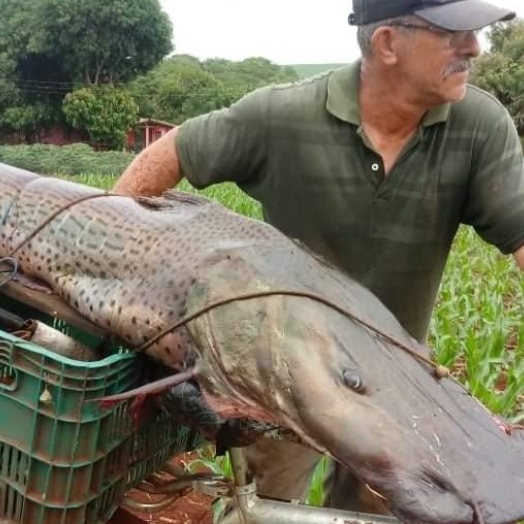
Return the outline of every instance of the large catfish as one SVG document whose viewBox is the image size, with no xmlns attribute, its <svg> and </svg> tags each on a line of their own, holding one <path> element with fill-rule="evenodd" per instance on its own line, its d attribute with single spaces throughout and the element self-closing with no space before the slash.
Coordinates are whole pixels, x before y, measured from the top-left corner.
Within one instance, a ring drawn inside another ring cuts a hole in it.
<svg viewBox="0 0 524 524">
<path fill-rule="evenodd" d="M 267 224 L 239 216 L 204 198 L 171 191 L 160 199 L 136 199 L 104 195 L 98 190 L 0 165 L 0 255 L 17 257 L 22 272 L 45 281 L 84 316 L 135 349 L 158 337 L 146 350 L 151 357 L 171 367 L 176 373 L 195 365 L 197 383 L 209 406 L 220 416 L 250 418 L 292 430 L 301 440 L 341 462 L 384 498 L 391 512 L 405 522 L 452 524 L 472 523 L 501 524 L 524 517 L 524 440 L 518 431 L 504 432 L 488 411 L 451 378 L 437 378 L 431 365 L 414 356 L 428 357 L 428 350 L 414 341 L 376 297 L 345 275 L 326 264 Z M 179 329 L 167 331 L 182 318 L 208 308 Z"/>
</svg>

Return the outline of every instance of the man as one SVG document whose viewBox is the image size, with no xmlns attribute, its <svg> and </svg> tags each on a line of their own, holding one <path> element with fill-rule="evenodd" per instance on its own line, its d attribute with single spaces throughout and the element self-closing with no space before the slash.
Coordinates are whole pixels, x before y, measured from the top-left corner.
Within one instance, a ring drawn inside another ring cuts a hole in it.
<svg viewBox="0 0 524 524">
<path fill-rule="evenodd" d="M 520 267 L 524 269 L 524 181 L 521 145 L 509 114 L 492 96 L 466 84 L 472 60 L 481 53 L 475 31 L 498 21 L 514 18 L 514 13 L 478 0 L 355 0 L 350 23 L 357 25 L 362 57 L 358 63 L 293 85 L 267 87 L 248 95 L 228 109 L 192 119 L 153 144 L 135 159 L 114 188 L 121 194 L 159 194 L 185 176 L 196 188 L 231 179 L 262 203 L 266 219 L 291 237 L 297 238 L 326 257 L 373 291 L 393 312 L 408 331 L 421 342 L 425 339 L 432 309 L 450 246 L 460 223 L 471 224 L 483 238 L 505 253 L 513 253 Z M 253 450 L 250 456 L 261 493 L 287 498 L 302 498 L 317 457 L 311 451 L 266 444 Z M 333 468 L 326 503 L 336 508 L 379 511 L 379 501 L 341 467 Z"/>
</svg>

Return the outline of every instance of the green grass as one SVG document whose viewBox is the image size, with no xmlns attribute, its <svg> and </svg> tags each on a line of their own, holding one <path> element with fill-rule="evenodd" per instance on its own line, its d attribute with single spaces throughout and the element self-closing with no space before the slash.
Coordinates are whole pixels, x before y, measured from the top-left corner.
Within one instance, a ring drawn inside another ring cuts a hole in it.
<svg viewBox="0 0 524 524">
<path fill-rule="evenodd" d="M 94 151 L 89 145 L 82 143 L 76 143 L 65 146 L 59 146 L 43 144 L 23 145 L 10 146 L 6 145 L 0 145 L 0 162 L 42 174 L 65 176 L 86 173 L 96 173 L 100 175 L 115 176 L 123 172 L 135 156 L 131 152 L 107 151 L 102 152 Z"/>
<path fill-rule="evenodd" d="M 477 398 L 493 411 L 517 422 L 524 420 L 523 398 L 524 392 L 524 335 L 523 306 L 524 284 L 521 273 L 511 257 L 502 256 L 497 250 L 481 241 L 470 228 L 462 227 L 455 240 L 442 282 L 430 329 L 429 343 L 439 362 L 451 368 L 455 376 L 465 384 Z M 204 191 L 206 195 L 219 201 L 231 209 L 249 216 L 260 218 L 260 206 L 231 184 L 223 184 Z M 322 483 L 328 462 L 324 459 L 319 465 L 312 483 L 308 501 L 312 504 L 320 504 L 322 499 Z M 76 181 L 99 187 L 110 188 L 116 178 L 82 175 L 74 177 Z M 218 459 L 217 468 L 230 467 L 223 459 Z M 180 189 L 195 191 L 186 184 L 181 184 Z"/>
</svg>

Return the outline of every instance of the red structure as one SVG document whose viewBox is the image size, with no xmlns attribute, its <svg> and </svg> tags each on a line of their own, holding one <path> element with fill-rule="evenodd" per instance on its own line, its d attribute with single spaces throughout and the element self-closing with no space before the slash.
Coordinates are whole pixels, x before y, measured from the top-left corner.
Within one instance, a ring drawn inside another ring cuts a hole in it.
<svg viewBox="0 0 524 524">
<path fill-rule="evenodd" d="M 128 131 L 127 136 L 127 145 L 128 149 L 134 149 L 138 146 L 142 149 L 148 146 L 156 140 L 172 129 L 176 127 L 176 124 L 168 122 L 147 118 L 141 118 L 138 123 L 135 130 Z"/>
<path fill-rule="evenodd" d="M 22 133 L 14 133 L 0 137 L 0 142 L 10 145 L 28 144 L 40 143 L 61 146 L 79 142 L 89 142 L 89 136 L 87 132 L 75 130 L 61 124 L 57 124 L 49 128 L 42 128 L 35 131 L 29 135 Z"/>
<path fill-rule="evenodd" d="M 49 129 L 41 129 L 36 138 L 39 143 L 56 145 L 60 146 L 78 142 L 86 142 L 90 139 L 88 133 L 84 131 L 75 130 L 59 124 L 58 124 Z"/>
<path fill-rule="evenodd" d="M 12 145 L 31 143 L 35 143 L 48 144 L 60 146 L 81 142 L 89 144 L 98 149 L 104 149 L 103 144 L 97 144 L 91 143 L 88 132 L 75 130 L 62 124 L 57 124 L 48 129 L 38 129 L 29 137 L 23 134 L 15 133 L 5 136 L 0 137 L 0 142 Z M 127 132 L 126 145 L 126 149 L 138 151 L 146 147 L 172 129 L 177 126 L 176 124 L 158 120 L 146 118 L 141 118 L 135 126 Z"/>
</svg>

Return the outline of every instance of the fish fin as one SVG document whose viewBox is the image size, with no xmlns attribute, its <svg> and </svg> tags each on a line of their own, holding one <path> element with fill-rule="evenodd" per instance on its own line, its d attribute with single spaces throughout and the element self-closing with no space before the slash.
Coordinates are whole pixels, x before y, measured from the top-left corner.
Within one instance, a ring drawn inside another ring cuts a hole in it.
<svg viewBox="0 0 524 524">
<path fill-rule="evenodd" d="M 110 408 L 119 403 L 125 400 L 133 399 L 138 396 L 139 400 L 148 395 L 154 395 L 165 392 L 167 390 L 181 383 L 196 377 L 196 373 L 194 369 L 190 369 L 186 371 L 177 373 L 124 392 L 117 394 L 89 400 L 88 402 L 97 402 L 103 408 Z"/>
<path fill-rule="evenodd" d="M 155 210 L 167 210 L 178 204 L 191 205 L 214 205 L 213 201 L 203 196 L 176 190 L 168 190 L 159 197 L 137 197 L 136 201 L 144 207 Z"/>
<path fill-rule="evenodd" d="M 173 189 L 169 189 L 163 193 L 162 197 L 168 200 L 173 201 L 191 204 L 196 204 L 196 205 L 213 203 L 212 200 L 202 195 L 193 193 L 185 192 Z"/>
</svg>

